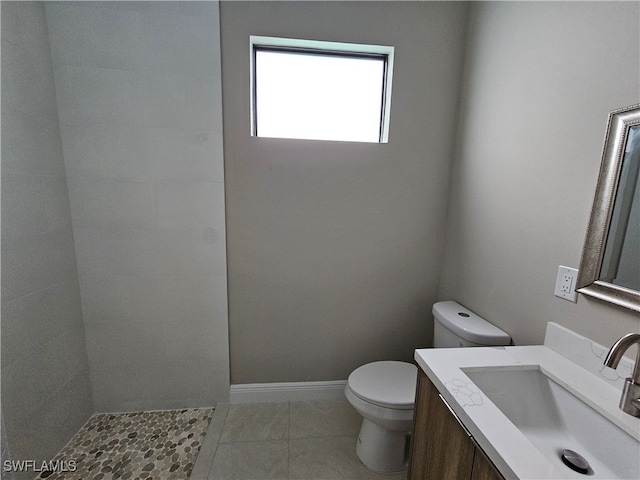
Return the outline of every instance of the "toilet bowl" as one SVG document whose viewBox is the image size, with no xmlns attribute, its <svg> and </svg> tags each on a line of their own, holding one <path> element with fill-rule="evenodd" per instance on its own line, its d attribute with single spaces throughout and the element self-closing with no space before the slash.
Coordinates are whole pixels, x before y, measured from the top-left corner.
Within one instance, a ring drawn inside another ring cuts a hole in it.
<svg viewBox="0 0 640 480">
<path fill-rule="evenodd" d="M 393 473 L 407 470 L 408 464 L 410 437 L 413 427 L 413 414 L 417 376 L 417 369 L 413 364 L 397 361 L 379 361 L 362 365 L 352 372 L 345 387 L 345 396 L 354 408 L 363 418 L 362 426 L 356 444 L 356 453 L 365 466 L 378 473 Z M 467 347 L 499 345 L 509 345 L 511 340 L 509 335 L 456 302 L 444 301 L 433 305 L 434 323 L 434 347 Z"/>
<path fill-rule="evenodd" d="M 356 453 L 364 465 L 377 473 L 392 473 L 407 470 L 410 436 L 413 425 L 413 413 L 417 373 L 417 368 L 410 363 L 395 361 L 380 361 L 363 365 L 352 372 L 345 387 L 345 395 L 356 411 L 364 418 L 356 444 Z"/>
</svg>

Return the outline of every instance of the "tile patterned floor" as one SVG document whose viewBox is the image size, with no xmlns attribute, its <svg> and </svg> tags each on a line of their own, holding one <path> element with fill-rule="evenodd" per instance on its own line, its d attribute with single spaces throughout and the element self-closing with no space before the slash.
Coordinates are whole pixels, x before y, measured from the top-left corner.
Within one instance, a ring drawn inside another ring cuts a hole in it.
<svg viewBox="0 0 640 480">
<path fill-rule="evenodd" d="M 316 401 L 251 404 L 218 405 L 207 436 L 210 448 L 202 449 L 192 480 L 406 480 L 406 474 L 379 475 L 365 468 L 355 454 L 355 444 L 362 419 L 346 400 L 320 400 Z"/>
<path fill-rule="evenodd" d="M 61 480 L 346 480 L 406 480 L 406 474 L 379 475 L 365 468 L 355 454 L 355 444 L 362 419 L 346 400 L 319 400 L 313 401 L 254 404 L 220 404 L 214 409 L 204 409 L 95 415 L 72 439 L 54 460 L 78 462 L 76 472 L 41 473 L 36 479 Z"/>
<path fill-rule="evenodd" d="M 190 477 L 196 459 L 213 414 L 213 409 L 189 409 L 181 410 L 94 415 L 60 452 L 53 461 L 67 462 L 73 461 L 77 464 L 75 471 L 43 472 L 36 479 L 61 480 L 185 480 Z"/>
</svg>

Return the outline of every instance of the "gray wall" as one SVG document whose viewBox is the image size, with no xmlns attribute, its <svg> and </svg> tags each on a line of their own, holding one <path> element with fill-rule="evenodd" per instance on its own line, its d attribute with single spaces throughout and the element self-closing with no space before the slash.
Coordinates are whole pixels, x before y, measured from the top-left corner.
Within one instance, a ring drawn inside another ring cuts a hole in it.
<svg viewBox="0 0 640 480">
<path fill-rule="evenodd" d="M 430 308 L 436 298 L 442 253 L 446 203 L 462 58 L 466 5 L 458 2 L 366 2 L 225 2 L 221 4 L 224 114 L 232 383 L 304 381 L 345 379 L 356 366 L 378 359 L 412 359 L 413 348 L 429 344 L 432 330 Z M 251 34 L 396 46 L 389 141 L 388 145 L 251 138 L 249 110 L 249 38 Z"/>
<path fill-rule="evenodd" d="M 2 89 L 1 93 L 2 109 L 2 270 L 2 372 L 3 454 L 5 432 L 13 459 L 49 460 L 93 412 L 87 357 L 64 165 L 60 139 L 53 77 L 44 6 L 41 2 L 2 2 Z"/>
<path fill-rule="evenodd" d="M 219 16 L 217 2 L 50 2 L 46 7 L 55 76 L 63 147 L 78 263 L 83 310 L 96 411 L 178 408 L 204 406 L 227 400 L 229 383 L 223 167 L 219 45 Z"/>
<path fill-rule="evenodd" d="M 638 314 L 579 295 L 577 305 L 553 296 L 558 264 L 578 267 L 597 178 L 608 114 L 611 110 L 636 103 L 640 100 L 640 47 L 639 2 L 482 2 L 471 6 L 465 73 L 465 85 L 460 116 L 454 178 L 452 189 L 446 255 L 438 298 L 454 298 L 511 333 L 517 344 L 541 343 L 547 321 L 554 321 L 608 346 L 625 332 L 640 331 Z"/>
</svg>

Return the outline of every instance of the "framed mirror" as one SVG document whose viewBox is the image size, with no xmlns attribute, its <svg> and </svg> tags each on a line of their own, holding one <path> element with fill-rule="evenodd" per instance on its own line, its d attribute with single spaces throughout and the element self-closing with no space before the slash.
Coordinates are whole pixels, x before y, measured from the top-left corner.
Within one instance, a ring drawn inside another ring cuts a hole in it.
<svg viewBox="0 0 640 480">
<path fill-rule="evenodd" d="M 576 290 L 581 293 L 640 312 L 640 116 L 640 104 L 610 112 L 598 181 L 580 264 Z"/>
</svg>

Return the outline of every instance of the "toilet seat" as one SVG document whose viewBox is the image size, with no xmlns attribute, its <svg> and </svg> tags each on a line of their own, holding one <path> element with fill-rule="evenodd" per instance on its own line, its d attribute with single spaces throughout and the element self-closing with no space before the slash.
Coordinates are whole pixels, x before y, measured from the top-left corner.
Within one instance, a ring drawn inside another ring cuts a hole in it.
<svg viewBox="0 0 640 480">
<path fill-rule="evenodd" d="M 417 375 L 417 369 L 415 365 L 409 363 L 397 361 L 380 361 L 363 365 L 352 372 L 348 378 L 347 385 L 353 394 L 364 401 L 381 407 L 400 410 L 408 410 L 414 408 Z"/>
</svg>

